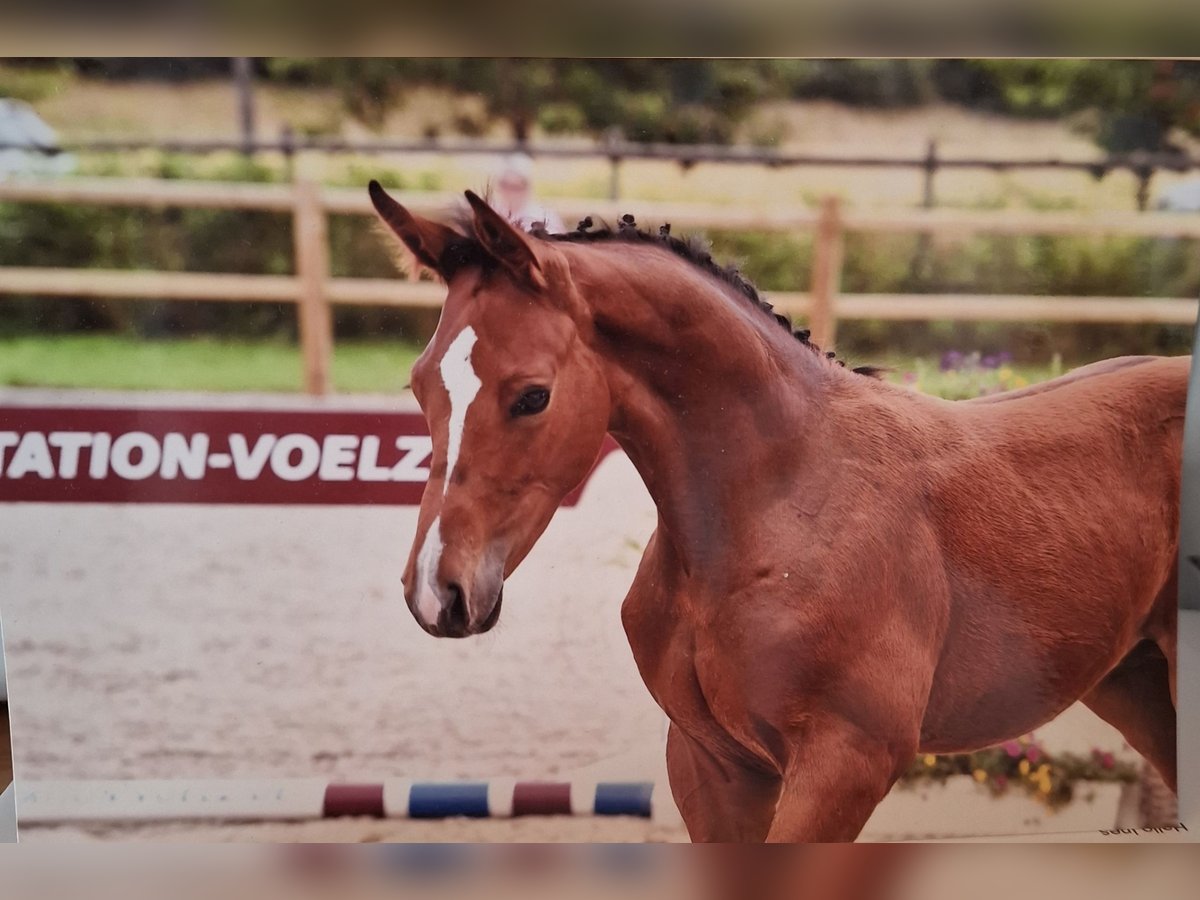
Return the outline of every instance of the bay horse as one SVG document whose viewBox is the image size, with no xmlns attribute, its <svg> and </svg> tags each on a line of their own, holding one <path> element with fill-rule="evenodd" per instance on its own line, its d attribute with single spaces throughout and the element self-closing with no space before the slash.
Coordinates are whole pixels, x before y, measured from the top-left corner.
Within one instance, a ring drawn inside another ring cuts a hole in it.
<svg viewBox="0 0 1200 900">
<path fill-rule="evenodd" d="M 640 676 L 670 720 L 666 759 L 671 789 L 693 841 L 851 841 L 916 754 L 972 751 L 1024 735 L 1080 700 L 1115 727 L 1175 786 L 1175 623 L 1181 448 L 1189 359 L 1127 358 L 1105 361 L 1021 391 L 975 401 L 944 401 L 843 366 L 770 309 L 747 280 L 668 231 L 643 232 L 626 216 L 615 231 L 583 221 L 576 232 L 558 235 L 517 231 L 473 192 L 457 228 L 412 214 L 372 182 L 369 192 L 379 216 L 419 260 L 447 282 L 447 295 L 436 333 L 412 370 L 411 386 L 432 431 L 434 454 L 403 583 L 407 603 L 420 626 L 433 636 L 456 638 L 488 631 L 500 615 L 503 581 L 530 551 L 563 498 L 587 474 L 608 434 L 625 450 L 656 503 L 658 520 L 621 611 Z"/>
</svg>

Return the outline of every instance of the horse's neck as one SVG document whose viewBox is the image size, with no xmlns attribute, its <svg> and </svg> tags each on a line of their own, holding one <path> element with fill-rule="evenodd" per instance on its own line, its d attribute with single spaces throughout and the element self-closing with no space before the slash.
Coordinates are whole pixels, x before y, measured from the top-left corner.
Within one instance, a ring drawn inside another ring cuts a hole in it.
<svg viewBox="0 0 1200 900">
<path fill-rule="evenodd" d="M 597 284 L 586 296 L 596 328 L 595 347 L 604 360 L 612 401 L 609 429 L 634 463 L 656 504 L 660 515 L 659 543 L 667 541 L 686 569 L 701 572 L 731 550 L 734 536 L 742 532 L 740 517 L 753 515 L 757 492 L 770 492 L 772 479 L 801 467 L 809 446 L 806 425 L 818 414 L 829 373 L 828 364 L 798 342 L 746 299 L 727 295 L 725 287 L 686 262 L 672 259 L 660 262 L 672 277 L 649 278 L 650 266 L 632 262 L 621 278 L 619 291 Z"/>
</svg>

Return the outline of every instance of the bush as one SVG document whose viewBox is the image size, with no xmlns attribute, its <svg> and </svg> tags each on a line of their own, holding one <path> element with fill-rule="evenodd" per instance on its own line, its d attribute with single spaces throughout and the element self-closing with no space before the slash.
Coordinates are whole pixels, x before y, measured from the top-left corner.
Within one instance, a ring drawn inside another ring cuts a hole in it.
<svg viewBox="0 0 1200 900">
<path fill-rule="evenodd" d="M 18 100 L 31 104 L 36 104 L 61 90 L 70 75 L 68 67 L 58 64 L 50 64 L 45 67 L 23 68 L 0 66 L 0 97 Z"/>
<path fill-rule="evenodd" d="M 667 116 L 668 106 L 667 98 L 659 93 L 639 92 L 625 95 L 622 100 L 621 111 L 622 126 L 626 137 L 633 141 L 650 142 L 662 141 L 664 135 L 664 122 Z"/>
<path fill-rule="evenodd" d="M 1200 259 L 1193 241 L 1127 237 L 1106 238 L 981 236 L 928 242 L 915 235 L 849 234 L 846 241 L 841 288 L 846 293 L 915 293 L 1038 294 L 1057 296 L 1158 296 L 1193 297 L 1200 293 Z M 1191 352 L 1192 329 L 1188 326 L 1067 323 L 923 322 L 844 320 L 838 326 L 838 349 L 856 358 L 876 358 L 890 354 L 936 354 L 949 347 L 991 353 L 1010 352 L 1018 362 L 1045 362 L 1056 352 L 1071 361 L 1137 352 L 1175 354 Z M 712 232 L 715 259 L 737 263 L 763 292 L 806 290 L 811 278 L 811 238 L 771 234 L 737 232 Z"/>
<path fill-rule="evenodd" d="M 587 120 L 582 110 L 576 105 L 569 103 L 549 103 L 541 107 L 538 114 L 538 125 L 545 133 L 555 135 L 577 133 L 584 131 L 587 125 Z"/>
<path fill-rule="evenodd" d="M 845 248 L 842 289 L 849 293 L 950 293 L 1193 297 L 1200 293 L 1200 258 L 1193 241 L 1122 237 L 1107 238 L 982 236 L 924 239 L 914 235 L 849 234 Z M 294 270 L 290 215 L 283 213 L 189 209 L 148 210 L 45 204 L 0 204 L 0 265 L 286 274 Z M 892 354 L 931 354 L 949 348 L 986 353 L 1011 352 L 1018 362 L 1046 361 L 1057 351 L 1069 361 L 1132 352 L 1185 353 L 1191 348 L 1191 329 L 1184 326 L 1011 323 L 843 321 L 839 326 L 838 348 L 856 358 L 869 359 Z M 291 337 L 296 320 L 291 304 L 167 303 L 7 297 L 0 304 L 0 332 L 8 334 L 108 330 L 134 335 L 196 334 Z M 710 235 L 716 260 L 738 263 L 763 292 L 805 291 L 811 278 L 811 236 L 713 230 Z M 396 274 L 389 243 L 372 220 L 359 216 L 331 216 L 329 226 L 332 271 L 337 276 L 390 277 Z M 338 308 L 337 330 L 341 335 L 428 337 L 437 315 L 399 310 Z M 348 169 L 348 183 L 358 184 L 377 176 L 394 188 L 439 189 L 441 183 L 432 172 L 405 177 L 363 164 Z M 207 172 L 222 178 L 254 178 L 265 174 L 254 162 L 236 161 L 208 165 Z M 158 164 L 160 173 L 194 178 L 194 165 L 166 156 Z"/>
<path fill-rule="evenodd" d="M 859 59 L 855 60 L 818 60 L 798 61 L 781 72 L 791 96 L 797 99 L 826 99 L 854 106 L 885 107 L 913 106 L 933 100 L 936 96 L 928 61 L 918 60 Z"/>
</svg>

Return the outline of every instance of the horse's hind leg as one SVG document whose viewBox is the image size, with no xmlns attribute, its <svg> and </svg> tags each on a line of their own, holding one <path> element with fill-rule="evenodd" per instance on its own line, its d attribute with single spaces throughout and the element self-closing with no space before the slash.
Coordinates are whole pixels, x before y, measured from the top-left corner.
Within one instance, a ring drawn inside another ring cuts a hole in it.
<svg viewBox="0 0 1200 900">
<path fill-rule="evenodd" d="M 1118 729 L 1132 747 L 1149 760 L 1173 791 L 1177 790 L 1176 765 L 1176 712 L 1172 697 L 1168 660 L 1155 642 L 1146 640 L 1138 644 L 1082 701 L 1100 717 Z"/>
</svg>

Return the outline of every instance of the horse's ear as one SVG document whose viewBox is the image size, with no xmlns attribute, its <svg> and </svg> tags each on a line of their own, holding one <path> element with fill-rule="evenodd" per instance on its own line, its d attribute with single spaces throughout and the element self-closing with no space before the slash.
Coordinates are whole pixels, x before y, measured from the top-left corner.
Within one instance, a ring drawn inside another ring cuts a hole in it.
<svg viewBox="0 0 1200 900">
<path fill-rule="evenodd" d="M 380 218 L 403 242 L 421 263 L 441 275 L 440 264 L 442 252 L 451 241 L 462 237 L 452 229 L 439 223 L 414 215 L 392 198 L 377 181 L 371 180 L 368 186 L 369 195 Z"/>
<path fill-rule="evenodd" d="M 465 196 L 473 211 L 476 237 L 487 253 L 519 280 L 523 280 L 540 287 L 545 284 L 540 264 L 532 248 L 529 237 L 507 221 L 471 190 L 466 190 Z"/>
</svg>

